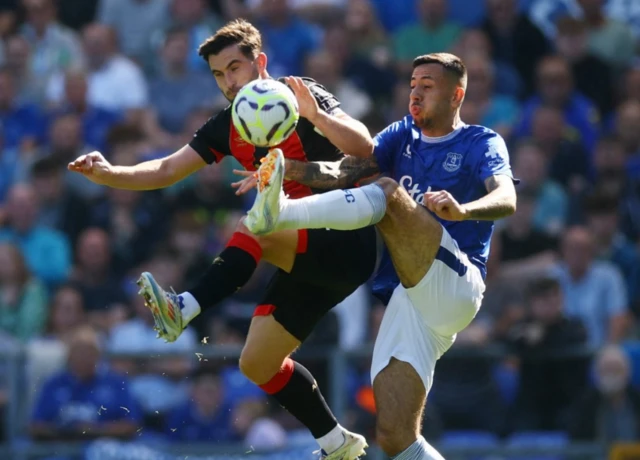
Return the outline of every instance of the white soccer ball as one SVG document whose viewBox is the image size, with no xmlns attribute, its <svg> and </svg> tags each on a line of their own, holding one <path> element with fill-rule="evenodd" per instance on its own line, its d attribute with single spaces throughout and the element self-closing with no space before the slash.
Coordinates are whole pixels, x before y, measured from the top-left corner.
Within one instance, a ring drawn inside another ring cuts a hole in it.
<svg viewBox="0 0 640 460">
<path fill-rule="evenodd" d="M 237 94 L 232 105 L 232 121 L 240 136 L 247 142 L 259 147 L 273 147 L 282 143 L 295 131 L 299 118 L 298 104 L 294 93 L 284 84 L 274 79 L 258 79 L 246 84 Z"/>
</svg>

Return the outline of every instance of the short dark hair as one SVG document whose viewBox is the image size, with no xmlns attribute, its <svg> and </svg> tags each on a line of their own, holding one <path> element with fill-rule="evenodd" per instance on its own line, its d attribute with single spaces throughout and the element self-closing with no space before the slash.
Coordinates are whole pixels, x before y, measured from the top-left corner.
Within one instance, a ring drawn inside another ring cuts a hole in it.
<svg viewBox="0 0 640 460">
<path fill-rule="evenodd" d="M 610 193 L 598 192 L 594 192 L 586 197 L 584 201 L 584 207 L 586 215 L 591 216 L 596 216 L 617 214 L 619 210 L 619 199 L 617 196 Z"/>
<path fill-rule="evenodd" d="M 586 24 L 584 21 L 568 16 L 564 16 L 557 20 L 556 24 L 557 34 L 561 36 L 574 36 L 589 32 Z"/>
<path fill-rule="evenodd" d="M 50 155 L 37 160 L 32 166 L 30 170 L 31 176 L 35 178 L 40 178 L 49 176 L 52 174 L 56 174 L 61 173 L 65 170 L 63 163 L 56 155 Z"/>
<path fill-rule="evenodd" d="M 433 53 L 424 55 L 416 57 L 413 61 L 413 69 L 421 65 L 430 64 L 437 64 L 442 66 L 448 75 L 454 78 L 458 84 L 464 88 L 466 88 L 467 82 L 467 68 L 459 57 L 449 53 Z"/>
<path fill-rule="evenodd" d="M 243 19 L 237 19 L 227 23 L 212 36 L 206 39 L 200 46 L 197 52 L 207 63 L 210 55 L 217 55 L 224 49 L 233 45 L 237 45 L 245 56 L 250 59 L 254 59 L 262 50 L 262 38 L 258 29 L 249 22 Z"/>
<path fill-rule="evenodd" d="M 529 300 L 554 292 L 558 292 L 562 289 L 560 283 L 556 277 L 549 275 L 543 275 L 535 278 L 529 282 L 526 288 L 526 298 Z"/>
</svg>

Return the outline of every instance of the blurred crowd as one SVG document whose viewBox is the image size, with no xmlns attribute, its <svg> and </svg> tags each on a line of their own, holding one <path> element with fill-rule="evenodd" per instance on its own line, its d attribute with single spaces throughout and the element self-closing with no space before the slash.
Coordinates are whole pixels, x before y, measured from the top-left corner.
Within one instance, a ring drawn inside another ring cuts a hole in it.
<svg viewBox="0 0 640 460">
<path fill-rule="evenodd" d="M 431 440 L 453 430 L 487 430 L 501 437 L 519 430 L 561 431 L 578 440 L 640 441 L 640 349 L 637 345 L 640 299 L 640 9 L 634 2 L 591 0 L 1 0 L 0 7 L 0 342 L 26 346 L 23 383 L 27 432 L 33 439 L 64 440 L 109 436 L 126 439 L 143 434 L 171 441 L 245 442 L 255 448 L 284 446 L 309 435 L 241 375 L 234 360 L 204 359 L 194 352 L 201 343 L 241 347 L 253 308 L 263 292 L 272 268 L 261 266 L 248 286 L 192 323 L 175 344 L 156 340 L 152 317 L 137 294 L 135 281 L 141 270 L 151 271 L 163 286 L 185 291 L 221 249 L 253 196 L 237 197 L 230 188 L 232 161 L 206 169 L 169 189 L 142 193 L 103 188 L 65 170 L 69 160 L 98 149 L 114 164 L 129 165 L 166 155 L 187 143 L 197 128 L 226 104 L 205 62 L 197 56 L 197 46 L 227 20 L 242 16 L 251 20 L 262 30 L 271 76 L 303 75 L 315 78 L 337 96 L 346 112 L 366 123 L 373 134 L 406 115 L 412 58 L 421 54 L 447 50 L 464 58 L 470 77 L 461 116 L 466 123 L 486 125 L 503 135 L 509 144 L 513 169 L 520 181 L 517 213 L 496 225 L 483 309 L 438 366 L 424 431 Z M 348 349 L 373 342 L 384 310 L 364 286 L 330 314 L 303 348 L 339 346 Z M 350 411 L 343 424 L 373 437 L 373 404 L 366 360 L 354 362 L 343 377 Z M 323 362 L 309 363 L 326 394 L 330 377 Z M 459 349 L 489 350 L 498 345 L 508 354 L 455 354 Z M 7 373 L 0 371 L 0 408 L 7 405 Z M 186 352 L 183 357 L 153 359 L 143 356 L 164 351 Z M 105 356 L 138 352 L 137 357 Z"/>
</svg>

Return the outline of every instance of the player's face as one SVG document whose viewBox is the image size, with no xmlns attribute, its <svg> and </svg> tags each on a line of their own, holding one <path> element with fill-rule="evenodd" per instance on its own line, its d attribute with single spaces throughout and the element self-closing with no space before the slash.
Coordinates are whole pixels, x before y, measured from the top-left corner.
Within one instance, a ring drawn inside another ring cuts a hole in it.
<svg viewBox="0 0 640 460">
<path fill-rule="evenodd" d="M 211 71 L 215 78 L 218 86 L 228 100 L 232 101 L 243 86 L 253 80 L 257 79 L 265 69 L 266 65 L 266 56 L 262 52 L 253 60 L 244 55 L 236 44 L 223 49 L 218 55 L 209 55 L 209 64 Z"/>
<path fill-rule="evenodd" d="M 409 111 L 413 118 L 416 125 L 422 129 L 429 129 L 434 125 L 435 121 L 444 118 L 451 118 L 460 105 L 456 100 L 456 92 L 463 89 L 456 86 L 445 74 L 444 68 L 438 64 L 423 64 L 414 69 L 411 80 L 411 90 L 409 104 Z"/>
</svg>

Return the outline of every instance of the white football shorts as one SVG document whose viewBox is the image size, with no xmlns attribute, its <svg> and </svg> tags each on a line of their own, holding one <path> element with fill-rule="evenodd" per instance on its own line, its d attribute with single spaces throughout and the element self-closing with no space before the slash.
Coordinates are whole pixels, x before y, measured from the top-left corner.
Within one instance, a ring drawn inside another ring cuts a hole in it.
<svg viewBox="0 0 640 460">
<path fill-rule="evenodd" d="M 485 285 L 480 271 L 459 248 L 456 242 L 444 228 L 439 251 L 431 267 L 419 283 L 411 288 L 406 288 L 400 284 L 394 291 L 384 314 L 374 347 L 371 370 L 371 382 L 388 365 L 392 357 L 410 364 L 417 372 L 423 381 L 427 394 L 431 388 L 436 361 L 452 346 L 458 333 L 468 326 L 478 312 L 482 301 Z"/>
</svg>

